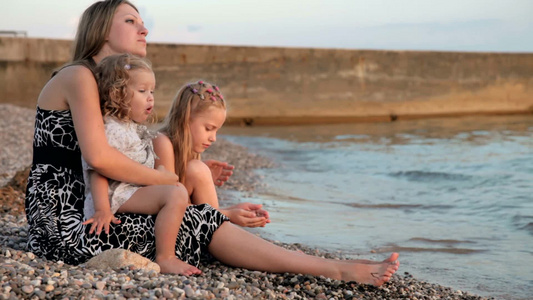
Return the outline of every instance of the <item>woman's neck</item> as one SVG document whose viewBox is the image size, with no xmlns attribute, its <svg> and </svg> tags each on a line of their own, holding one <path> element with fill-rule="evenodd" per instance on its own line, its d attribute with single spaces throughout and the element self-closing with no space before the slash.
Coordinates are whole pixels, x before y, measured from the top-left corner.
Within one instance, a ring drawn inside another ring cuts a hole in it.
<svg viewBox="0 0 533 300">
<path fill-rule="evenodd" d="M 92 57 L 96 64 L 99 64 L 101 60 L 102 60 L 106 57 L 116 54 L 111 51 L 106 47 L 104 46 L 99 52 L 98 54 Z"/>
</svg>

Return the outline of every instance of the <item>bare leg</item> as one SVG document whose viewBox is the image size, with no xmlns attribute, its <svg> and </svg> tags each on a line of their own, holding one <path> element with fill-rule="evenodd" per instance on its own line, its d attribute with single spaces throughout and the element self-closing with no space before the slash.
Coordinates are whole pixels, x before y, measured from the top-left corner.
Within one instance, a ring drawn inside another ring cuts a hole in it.
<svg viewBox="0 0 533 300">
<path fill-rule="evenodd" d="M 185 186 L 193 204 L 197 205 L 206 203 L 217 209 L 219 208 L 219 203 L 215 187 L 209 167 L 206 164 L 199 160 L 193 159 L 187 163 L 185 182 Z"/>
<path fill-rule="evenodd" d="M 209 248 L 210 253 L 221 262 L 232 266 L 255 270 L 277 273 L 298 273 L 318 276 L 322 275 L 330 278 L 379 286 L 388 281 L 397 270 L 399 265 L 391 262 L 397 261 L 398 254 L 394 253 L 386 260 L 380 263 L 372 264 L 338 260 L 326 259 L 301 253 L 296 251 L 291 251 L 275 245 L 244 230 L 226 221 L 213 235 Z"/>
<path fill-rule="evenodd" d="M 175 245 L 179 230 L 188 202 L 188 196 L 183 186 L 160 185 L 158 186 L 148 186 L 138 189 L 127 202 L 120 207 L 118 211 L 123 212 L 150 214 L 157 214 L 157 218 L 155 224 L 156 250 L 156 262 L 161 268 L 161 273 L 169 273 L 187 275 L 201 274 L 199 269 L 184 262 L 178 259 L 175 254 Z"/>
<path fill-rule="evenodd" d="M 399 261 L 397 261 L 397 256 L 391 255 L 390 257 L 382 261 L 378 261 L 363 259 L 353 259 L 343 260 L 346 262 L 358 263 L 363 264 L 380 264 L 385 263 L 394 264 L 399 266 Z M 297 253 L 301 254 L 306 255 L 303 251 L 299 250 L 296 250 Z"/>
</svg>

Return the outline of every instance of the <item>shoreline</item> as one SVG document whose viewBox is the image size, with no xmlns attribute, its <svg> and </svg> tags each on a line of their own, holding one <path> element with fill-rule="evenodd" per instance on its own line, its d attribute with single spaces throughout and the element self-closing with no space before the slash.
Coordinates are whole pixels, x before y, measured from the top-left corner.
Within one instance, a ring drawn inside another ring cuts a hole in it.
<svg viewBox="0 0 533 300">
<path fill-rule="evenodd" d="M 153 271 L 125 268 L 117 270 L 100 270 L 87 268 L 83 265 L 75 266 L 44 260 L 24 251 L 27 234 L 27 226 L 23 210 L 24 190 L 26 173 L 19 171 L 26 168 L 31 158 L 31 136 L 33 132 L 33 122 L 34 110 L 2 104 L 0 108 L 0 144 L 3 149 L 0 168 L 1 177 L 4 182 L 0 182 L 2 210 L 0 214 L 0 270 L 2 274 L 0 294 L 1 299 L 36 297 L 42 299 L 61 297 L 94 297 L 110 299 L 134 297 L 139 298 L 229 298 L 272 298 L 295 299 L 313 298 L 320 299 L 350 299 L 354 298 L 375 299 L 405 298 L 416 299 L 488 299 L 476 295 L 416 279 L 400 269 L 390 282 L 378 288 L 366 285 L 311 276 L 290 274 L 273 274 L 228 267 L 217 262 L 199 267 L 205 273 L 200 276 L 191 277 L 158 274 Z M 260 177 L 252 171 L 258 168 L 276 167 L 269 159 L 248 152 L 245 147 L 220 139 L 204 158 L 214 158 L 234 164 L 237 170 L 228 183 L 217 189 L 223 204 L 233 201 L 230 194 L 224 190 L 253 194 L 254 189 L 261 187 Z M 344 259 L 342 253 L 333 254 L 299 244 L 275 243 L 283 247 L 333 259 Z"/>
</svg>

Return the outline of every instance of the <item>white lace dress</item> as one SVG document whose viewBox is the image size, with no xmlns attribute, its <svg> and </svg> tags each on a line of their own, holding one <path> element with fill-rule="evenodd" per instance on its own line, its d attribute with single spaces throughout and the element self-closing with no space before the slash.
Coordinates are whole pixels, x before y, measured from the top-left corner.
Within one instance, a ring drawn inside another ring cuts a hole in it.
<svg viewBox="0 0 533 300">
<path fill-rule="evenodd" d="M 150 132 L 146 126 L 131 122 L 123 122 L 111 117 L 104 117 L 106 135 L 109 145 L 115 148 L 133 160 L 154 169 L 155 158 L 156 158 L 153 146 L 152 140 L 156 135 L 156 133 Z M 108 193 L 110 201 L 111 210 L 114 215 L 119 207 L 125 203 L 141 186 L 109 179 L 109 186 Z M 85 219 L 91 218 L 94 214 L 94 203 L 91 191 L 89 176 L 90 172 L 95 172 L 82 157 L 83 176 L 86 183 L 85 194 L 86 198 L 84 206 L 84 211 Z"/>
</svg>

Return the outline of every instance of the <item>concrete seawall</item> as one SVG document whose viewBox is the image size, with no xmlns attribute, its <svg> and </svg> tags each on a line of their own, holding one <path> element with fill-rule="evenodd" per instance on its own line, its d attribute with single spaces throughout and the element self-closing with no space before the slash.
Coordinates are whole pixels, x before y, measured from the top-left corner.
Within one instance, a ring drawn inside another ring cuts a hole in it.
<svg viewBox="0 0 533 300">
<path fill-rule="evenodd" d="M 201 79 L 219 84 L 229 102 L 228 124 L 281 124 L 371 121 L 386 121 L 399 119 L 480 114 L 504 114 L 533 113 L 533 54 L 390 51 L 286 48 L 212 46 L 161 44 L 148 44 L 148 51 L 157 79 L 156 106 L 159 116 L 164 115 L 179 87 L 185 83 Z M 49 78 L 51 71 L 69 61 L 71 41 L 59 40 L 0 37 L 0 101 L 34 108 L 39 92 Z"/>
</svg>

